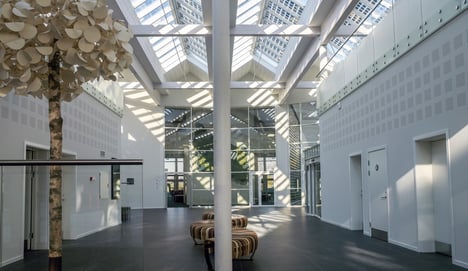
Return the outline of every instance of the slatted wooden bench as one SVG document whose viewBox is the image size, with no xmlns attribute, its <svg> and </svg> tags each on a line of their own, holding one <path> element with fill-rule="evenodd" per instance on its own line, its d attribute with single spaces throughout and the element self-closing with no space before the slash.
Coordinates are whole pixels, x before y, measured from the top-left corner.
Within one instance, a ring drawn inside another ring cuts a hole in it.
<svg viewBox="0 0 468 271">
<path fill-rule="evenodd" d="M 232 258 L 238 260 L 252 260 L 255 253 L 258 247 L 258 236 L 255 231 L 247 229 L 233 228 L 232 233 Z M 210 254 L 214 254 L 215 238 L 209 238 L 204 241 L 204 253 L 206 262 L 209 270 L 214 270 L 213 267 Z"/>
<path fill-rule="evenodd" d="M 214 237 L 214 213 L 208 212 L 210 213 L 204 213 L 201 220 L 191 223 L 190 228 L 190 234 L 193 240 L 196 245 L 201 244 L 206 240 Z M 235 229 L 239 228 L 242 229 L 246 228 L 248 223 L 248 219 L 246 216 L 238 214 L 232 214 L 231 218 L 232 222 L 232 228 Z"/>
</svg>

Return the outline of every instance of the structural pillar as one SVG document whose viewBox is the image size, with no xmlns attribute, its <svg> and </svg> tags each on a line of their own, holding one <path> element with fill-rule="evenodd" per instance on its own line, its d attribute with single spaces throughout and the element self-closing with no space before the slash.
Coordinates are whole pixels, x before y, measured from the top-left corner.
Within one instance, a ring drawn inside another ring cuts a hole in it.
<svg viewBox="0 0 468 271">
<path fill-rule="evenodd" d="M 212 0 L 213 17 L 212 28 L 213 53 L 212 58 L 213 75 L 214 143 L 214 184 L 215 190 L 214 199 L 215 221 L 215 270 L 222 271 L 228 271 L 232 269 L 231 199 L 231 171 L 230 148 L 230 79 L 231 69 L 230 60 L 231 56 L 230 49 L 230 0 Z"/>
</svg>

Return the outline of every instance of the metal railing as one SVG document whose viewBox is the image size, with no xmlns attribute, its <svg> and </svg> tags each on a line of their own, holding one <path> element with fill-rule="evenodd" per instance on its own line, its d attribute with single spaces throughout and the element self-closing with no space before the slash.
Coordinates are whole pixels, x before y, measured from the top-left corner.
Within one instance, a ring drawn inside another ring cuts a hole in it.
<svg viewBox="0 0 468 271">
<path fill-rule="evenodd" d="M 69 160 L 0 160 L 0 223 L 2 219 L 3 215 L 3 206 L 4 184 L 3 180 L 4 176 L 4 167 L 19 166 L 58 166 L 56 165 L 65 166 L 88 166 L 111 165 L 143 165 L 143 159 L 73 159 Z M 3 245 L 2 230 L 2 225 L 0 224 L 0 267 L 4 266 L 2 265 L 2 249 Z"/>
</svg>

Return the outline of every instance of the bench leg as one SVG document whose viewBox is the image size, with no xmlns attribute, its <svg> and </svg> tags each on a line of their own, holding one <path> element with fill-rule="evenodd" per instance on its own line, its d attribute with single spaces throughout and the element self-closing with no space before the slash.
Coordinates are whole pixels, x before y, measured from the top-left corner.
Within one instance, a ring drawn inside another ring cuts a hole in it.
<svg viewBox="0 0 468 271">
<path fill-rule="evenodd" d="M 208 240 L 204 242 L 204 252 L 205 260 L 207 264 L 208 270 L 210 271 L 214 271 L 210 256 L 209 249 L 214 249 L 214 242 Z"/>
</svg>

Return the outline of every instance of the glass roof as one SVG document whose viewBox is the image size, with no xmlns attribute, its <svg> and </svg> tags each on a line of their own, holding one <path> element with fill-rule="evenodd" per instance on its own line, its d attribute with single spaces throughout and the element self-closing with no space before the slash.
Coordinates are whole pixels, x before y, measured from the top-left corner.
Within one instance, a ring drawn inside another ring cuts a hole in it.
<svg viewBox="0 0 468 271">
<path fill-rule="evenodd" d="M 130 0 L 142 25 L 193 24 L 203 24 L 203 13 L 201 0 Z M 271 24 L 284 25 L 297 24 L 302 14 L 307 1 L 303 0 L 238 0 L 236 24 Z M 233 71 L 254 59 L 263 65 L 273 70 L 277 67 L 289 42 L 289 37 L 282 37 L 278 36 L 266 37 L 243 36 L 235 37 L 232 64 Z M 192 57 L 196 59 L 195 63 L 201 63 L 203 70 L 207 70 L 207 54 L 205 41 L 204 37 L 153 37 L 149 38 L 157 58 L 159 59 L 165 72 L 167 72 L 188 58 Z"/>
<path fill-rule="evenodd" d="M 344 59 L 376 25 L 389 11 L 396 0 L 360 0 L 349 14 L 337 32 L 342 34 L 333 36 L 327 45 L 328 65 L 322 70 L 332 71 L 335 64 Z M 236 25 L 281 25 L 308 24 L 314 9 L 307 6 L 318 4 L 313 0 L 238 0 L 237 4 Z M 299 42 L 300 38 L 284 36 L 235 36 L 233 45 L 232 72 L 237 70 L 250 62 L 254 61 L 252 65 L 260 64 L 274 74 L 282 71 L 280 65 L 287 49 L 292 48 Z M 142 25 L 181 25 L 188 24 L 201 25 L 205 22 L 203 16 L 202 0 L 131 0 L 132 5 L 139 20 Z M 205 37 L 187 36 L 171 37 L 148 37 L 155 55 L 165 73 L 180 65 L 186 60 L 197 67 L 202 71 L 208 72 L 206 43 Z M 255 65 L 253 71 L 255 79 Z"/>
<path fill-rule="evenodd" d="M 379 22 L 388 14 L 392 7 L 393 0 L 360 0 L 349 14 L 339 30 L 336 32 L 351 32 L 350 35 L 334 36 L 327 45 L 327 55 L 330 60 L 325 69 L 331 71 L 332 71 L 335 64 L 345 59 L 350 52 L 359 45 L 361 40 L 366 37 Z"/>
</svg>

